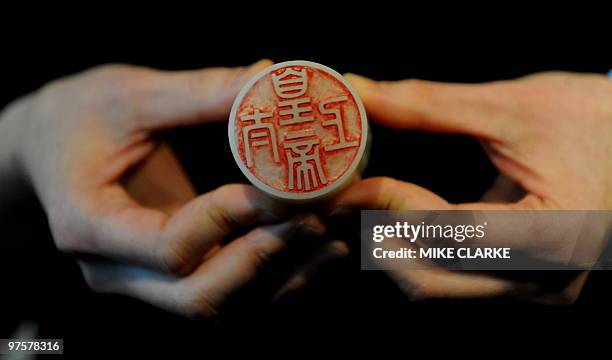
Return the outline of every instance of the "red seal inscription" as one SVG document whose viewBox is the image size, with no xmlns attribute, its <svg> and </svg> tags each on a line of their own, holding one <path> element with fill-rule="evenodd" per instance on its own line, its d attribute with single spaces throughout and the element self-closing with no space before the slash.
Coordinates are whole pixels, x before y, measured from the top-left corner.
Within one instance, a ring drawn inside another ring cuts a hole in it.
<svg viewBox="0 0 612 360">
<path fill-rule="evenodd" d="M 275 196 L 288 199 L 310 199 L 321 196 L 342 185 L 354 172 L 363 154 L 367 133 L 367 120 L 360 100 L 347 82 L 338 73 L 320 64 L 302 61 L 296 61 L 277 64 L 266 69 L 256 76 L 242 89 L 233 106 L 229 121 L 229 138 L 234 157 L 243 172 L 256 186 Z"/>
</svg>

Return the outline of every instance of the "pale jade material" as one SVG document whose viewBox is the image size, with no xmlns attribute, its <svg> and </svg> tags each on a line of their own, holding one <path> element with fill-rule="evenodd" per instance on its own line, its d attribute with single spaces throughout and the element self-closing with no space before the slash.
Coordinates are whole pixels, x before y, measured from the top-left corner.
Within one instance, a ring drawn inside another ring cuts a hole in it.
<svg viewBox="0 0 612 360">
<path fill-rule="evenodd" d="M 292 202 L 307 203 L 328 198 L 354 181 L 364 169 L 368 154 L 369 130 L 365 109 L 355 89 L 337 72 L 323 65 L 307 61 L 290 61 L 273 65 L 256 74 L 241 90 L 234 101 L 229 118 L 228 133 L 231 150 L 238 166 L 252 184 L 273 197 Z M 312 156 L 308 162 L 303 161 L 292 146 L 296 141 L 311 142 L 308 154 Z M 270 123 L 275 115 L 277 126 Z M 312 110 L 302 114 L 303 107 Z M 346 134 L 353 134 L 351 139 L 345 138 Z M 308 164 L 305 171 L 301 164 Z M 307 70 L 312 78 L 308 81 Z M 280 161 L 285 157 L 287 164 Z M 278 104 L 289 104 L 282 107 Z M 318 135 L 323 133 L 327 138 Z"/>
</svg>

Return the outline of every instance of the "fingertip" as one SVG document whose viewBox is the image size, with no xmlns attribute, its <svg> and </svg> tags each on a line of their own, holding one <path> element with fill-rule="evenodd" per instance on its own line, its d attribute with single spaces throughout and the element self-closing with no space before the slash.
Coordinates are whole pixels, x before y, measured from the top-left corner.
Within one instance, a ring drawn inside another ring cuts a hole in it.
<svg viewBox="0 0 612 360">
<path fill-rule="evenodd" d="M 267 194 L 251 185 L 241 184 L 243 186 L 245 199 L 249 204 L 252 210 L 256 215 L 256 222 L 267 223 L 274 223 L 284 221 L 290 219 L 294 212 L 289 204 L 274 198 L 268 195 Z"/>
<path fill-rule="evenodd" d="M 294 273 L 289 279 L 276 293 L 273 298 L 273 301 L 276 301 L 288 294 L 294 293 L 306 287 L 311 280 L 326 271 L 328 266 L 332 265 L 345 258 L 349 255 L 350 251 L 345 242 L 339 240 L 335 240 L 325 245 L 314 254 L 308 262 Z"/>
<path fill-rule="evenodd" d="M 352 73 L 345 73 L 344 76 L 354 87 L 356 87 L 359 92 L 362 92 L 367 90 L 370 89 L 377 84 L 377 82 L 371 79 L 364 76 Z"/>
<path fill-rule="evenodd" d="M 271 60 L 266 58 L 264 58 L 252 64 L 247 67 L 247 72 L 250 73 L 254 74 L 274 64 L 275 63 Z"/>
<path fill-rule="evenodd" d="M 305 235 L 321 236 L 326 232 L 326 228 L 322 221 L 314 214 L 301 214 L 296 216 L 295 220 L 296 222 L 296 228 L 298 232 L 302 235 L 307 234 Z"/>
<path fill-rule="evenodd" d="M 357 179 L 351 183 L 348 187 L 328 202 L 325 205 L 323 210 L 326 217 L 337 218 L 342 218 L 349 215 L 359 208 L 359 204 L 354 203 L 355 192 L 360 192 L 363 185 L 363 179 Z"/>
<path fill-rule="evenodd" d="M 274 60 L 267 58 L 263 58 L 261 59 L 255 63 L 261 66 L 269 66 L 274 64 Z"/>
<path fill-rule="evenodd" d="M 329 206 L 326 210 L 326 216 L 332 218 L 341 218 L 348 215 L 353 211 L 352 207 L 348 206 L 344 204 L 335 204 L 331 206 Z"/>
<path fill-rule="evenodd" d="M 373 80 L 362 75 L 356 74 L 357 73 L 346 72 L 345 74 L 344 72 L 344 77 L 350 80 L 361 81 L 373 81 Z"/>
<path fill-rule="evenodd" d="M 274 64 L 272 60 L 266 59 L 262 59 L 250 65 L 244 67 L 234 68 L 236 74 L 235 78 L 232 83 L 237 86 L 236 90 L 243 85 L 251 78 L 264 69 Z"/>
</svg>

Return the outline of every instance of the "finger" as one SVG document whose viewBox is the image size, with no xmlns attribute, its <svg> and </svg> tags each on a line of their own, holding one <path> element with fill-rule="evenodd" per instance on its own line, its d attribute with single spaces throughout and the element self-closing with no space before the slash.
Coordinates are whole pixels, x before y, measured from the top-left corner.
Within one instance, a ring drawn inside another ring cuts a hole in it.
<svg viewBox="0 0 612 360">
<path fill-rule="evenodd" d="M 499 83 L 481 84 L 460 84 L 442 83 L 419 80 L 410 80 L 383 82 L 378 82 L 353 74 L 346 74 L 347 79 L 356 87 L 368 112 L 373 120 L 390 127 L 405 129 L 414 129 L 441 132 L 459 133 L 471 135 L 486 139 L 501 139 L 509 129 L 508 122 L 510 113 L 507 105 L 500 101 L 498 95 Z"/>
<path fill-rule="evenodd" d="M 474 224 L 487 224 L 486 236 L 482 238 L 476 238 L 470 239 L 470 244 L 477 246 L 510 247 L 512 251 L 523 252 L 531 262 L 531 266 L 536 266 L 542 268 L 562 268 L 566 266 L 570 269 L 576 267 L 587 269 L 597 264 L 598 260 L 610 237 L 609 232 L 612 216 L 604 212 L 571 212 L 548 209 L 539 199 L 534 199 L 531 194 L 516 203 L 506 204 L 488 204 L 484 203 L 466 204 L 460 204 L 455 207 L 460 210 L 494 210 L 492 211 L 473 211 Z M 515 211 L 496 211 L 501 209 Z"/>
<path fill-rule="evenodd" d="M 355 209 L 405 210 L 451 210 L 451 205 L 446 200 L 426 189 L 413 184 L 404 182 L 388 177 L 373 177 L 358 182 L 342 193 L 329 205 L 329 209 L 330 215 L 337 215 Z"/>
<path fill-rule="evenodd" d="M 61 232 L 72 236 L 59 242 L 65 251 L 99 255 L 115 260 L 147 265 L 164 271 L 185 274 L 198 264 L 206 252 L 233 231 L 257 223 L 277 222 L 288 216 L 285 207 L 249 185 L 233 184 L 223 186 L 211 192 L 194 199 L 171 215 L 155 209 L 143 207 L 135 202 L 121 186 L 113 186 L 105 189 L 101 195 L 88 201 L 93 204 L 94 212 L 82 209 L 76 211 L 74 215 L 81 218 L 79 222 L 88 225 L 77 231 L 73 230 Z M 60 224 L 57 228 L 66 228 Z"/>
<path fill-rule="evenodd" d="M 408 270 L 388 272 L 389 276 L 395 281 L 403 292 L 413 301 L 418 301 L 440 299 L 479 299 L 501 297 L 510 297 L 528 300 L 540 303 L 561 305 L 574 303 L 578 298 L 588 275 L 587 271 L 581 272 L 577 277 L 568 279 L 565 283 L 560 286 L 556 285 L 552 286 L 544 280 L 534 281 L 516 281 L 499 277 L 489 273 L 447 271 L 442 269 L 424 269 L 422 270 Z"/>
<path fill-rule="evenodd" d="M 419 269 L 399 268 L 386 272 L 395 281 L 403 292 L 412 300 L 417 300 L 451 298 L 482 298 L 502 296 L 517 293 L 519 289 L 525 289 L 525 284 L 516 283 L 510 280 L 495 277 L 488 274 L 475 272 L 451 271 L 436 266 L 434 260 L 417 258 L 408 260 L 411 265 L 419 267 Z M 394 251 L 407 246 L 415 248 L 415 244 L 410 243 L 398 238 L 389 238 L 382 244 L 386 250 Z M 390 259 L 380 259 L 388 265 L 395 269 Z M 528 288 L 533 287 L 529 284 Z"/>
<path fill-rule="evenodd" d="M 338 196 L 330 206 L 329 214 L 333 217 L 352 211 L 360 209 L 366 209 L 400 211 L 421 210 L 425 211 L 438 210 L 510 210 L 525 207 L 526 199 L 522 202 L 509 204 L 499 203 L 482 203 L 452 204 L 429 190 L 413 184 L 386 177 L 373 177 L 361 181 Z M 483 245 L 512 246 L 517 248 L 526 246 L 532 238 L 526 235 L 521 238 L 517 236 L 517 223 L 526 219 L 516 219 L 511 225 L 507 222 L 499 221 L 499 217 L 503 217 L 504 212 L 499 212 L 486 218 L 497 227 L 487 233 L 487 238 L 470 240 L 475 245 Z M 443 212 L 438 214 L 435 220 L 437 224 L 452 223 L 458 219 L 459 214 L 451 212 Z M 474 223 L 481 223 L 486 220 L 474 217 Z M 525 233 L 529 232 L 530 228 L 525 228 Z"/>
<path fill-rule="evenodd" d="M 174 313 L 180 312 L 182 304 L 180 300 L 175 294 L 179 285 L 181 280 L 178 276 L 157 271 L 144 267 L 108 261 L 104 261 L 80 260 L 78 263 L 84 277 L 85 282 L 91 290 L 99 293 L 118 294 L 128 296 Z"/>
<path fill-rule="evenodd" d="M 255 74 L 272 64 L 271 60 L 261 60 L 247 67 L 229 68 L 210 68 L 201 70 L 177 72 L 167 72 L 155 71 L 146 79 L 146 95 L 140 96 L 135 103 L 136 127 L 142 129 L 155 129 L 214 121 L 226 120 L 229 114 L 232 102 L 243 85 Z"/>
<path fill-rule="evenodd" d="M 313 216 L 304 217 L 300 216 L 281 224 L 261 227 L 254 230 L 225 246 L 210 259 L 199 266 L 185 281 L 182 285 L 181 296 L 186 299 L 191 306 L 188 310 L 189 317 L 208 317 L 215 314 L 226 300 L 256 278 L 265 267 L 276 255 L 290 247 L 290 242 L 299 239 L 312 239 L 312 237 L 321 237 L 325 230 L 324 225 Z"/>
<path fill-rule="evenodd" d="M 172 272 L 184 273 L 188 272 L 199 263 L 201 256 L 231 233 L 251 225 L 278 222 L 289 217 L 289 212 L 284 205 L 267 196 L 260 191 L 251 186 L 242 184 L 235 184 L 222 186 L 208 195 L 202 196 L 193 200 L 170 217 L 163 230 L 162 243 L 161 248 L 171 251 L 165 254 L 167 266 Z"/>
<path fill-rule="evenodd" d="M 583 271 L 578 273 L 578 275 L 573 278 L 568 279 L 567 282 L 563 283 L 561 287 L 557 286 L 554 287 L 554 291 L 549 291 L 540 293 L 533 296 L 526 296 L 526 298 L 532 301 L 545 304 L 560 305 L 570 305 L 576 302 L 580 295 L 588 277 L 590 275 L 590 271 Z"/>
<path fill-rule="evenodd" d="M 607 240 L 606 235 L 611 223 L 609 214 L 604 213 L 574 214 L 550 211 L 539 211 L 534 215 L 533 210 L 545 210 L 549 209 L 545 201 L 533 195 L 528 195 L 514 203 L 472 203 L 452 204 L 428 190 L 413 184 L 402 182 L 391 178 L 379 177 L 364 180 L 345 191 L 331 204 L 330 216 L 341 215 L 345 212 L 358 209 L 403 210 L 460 210 L 473 211 L 470 218 L 474 225 L 487 223 L 486 236 L 481 238 L 475 237 L 470 239 L 470 245 L 477 246 L 509 247 L 514 251 L 528 251 L 529 255 L 535 259 L 553 262 L 558 265 L 573 265 L 590 266 L 595 263 Z M 452 212 L 441 212 L 436 219 L 436 224 L 451 224 L 459 219 L 460 214 Z"/>
<path fill-rule="evenodd" d="M 191 200 L 196 197 L 196 192 L 186 173 L 172 149 L 166 144 L 162 143 L 141 162 L 136 169 L 128 173 L 121 180 L 126 190 L 134 200 L 144 207 L 159 209 L 169 214 L 173 213 L 179 208 Z M 159 174 L 164 174 L 160 178 Z"/>
<path fill-rule="evenodd" d="M 321 224 L 311 217 L 300 217 L 278 224 L 261 227 L 254 230 L 226 246 L 213 257 L 201 265 L 195 272 L 184 278 L 136 266 L 104 261 L 80 261 L 79 264 L 89 287 L 98 292 L 121 294 L 136 298 L 171 312 L 194 318 L 207 318 L 217 315 L 220 306 L 233 293 L 253 280 L 258 274 L 258 270 L 268 260 L 283 250 L 293 238 L 305 233 L 321 233 L 324 229 Z"/>
<path fill-rule="evenodd" d="M 496 278 L 475 273 L 457 272 L 453 272 L 440 269 L 424 269 L 422 270 L 410 270 L 392 271 L 388 272 L 389 276 L 397 283 L 402 291 L 412 300 L 416 301 L 430 299 L 457 298 L 486 298 L 513 295 L 520 293 L 526 293 L 535 292 L 537 286 L 530 284 L 522 284 L 503 279 Z"/>
<path fill-rule="evenodd" d="M 279 289 L 274 296 L 275 300 L 279 299 L 290 293 L 297 291 L 305 287 L 317 275 L 325 271 L 325 268 L 345 258 L 349 255 L 349 249 L 346 243 L 340 240 L 335 240 L 326 244 L 317 251 L 305 264 L 295 271 L 289 279 Z"/>
<path fill-rule="evenodd" d="M 570 273 L 563 273 L 568 275 L 561 278 L 555 277 L 533 277 L 523 278 L 519 276 L 489 272 L 481 272 L 451 271 L 437 267 L 430 262 L 431 269 L 403 269 L 388 271 L 388 275 L 395 281 L 406 295 L 413 300 L 440 299 L 457 299 L 502 297 L 511 296 L 542 303 L 557 304 L 571 304 L 577 299 L 585 280 L 588 275 L 588 271 L 583 271 L 574 276 Z M 404 246 L 401 240 L 393 239 L 388 246 L 392 249 Z M 422 259 L 417 261 L 426 264 Z"/>
<path fill-rule="evenodd" d="M 481 201 L 487 203 L 499 203 L 516 202 L 524 198 L 526 194 L 524 190 L 517 184 L 501 173 L 495 180 L 493 184 L 485 193 L 481 198 Z"/>
</svg>

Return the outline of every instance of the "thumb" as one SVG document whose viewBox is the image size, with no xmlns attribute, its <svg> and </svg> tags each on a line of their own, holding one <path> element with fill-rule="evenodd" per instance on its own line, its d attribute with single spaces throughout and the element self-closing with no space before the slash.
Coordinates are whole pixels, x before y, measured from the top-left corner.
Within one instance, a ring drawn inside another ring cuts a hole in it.
<svg viewBox="0 0 612 360">
<path fill-rule="evenodd" d="M 607 242 L 612 216 L 606 213 L 575 214 L 571 212 L 553 211 L 536 196 L 529 194 L 517 202 L 503 203 L 472 203 L 452 204 L 429 190 L 416 185 L 384 177 L 375 177 L 361 181 L 338 196 L 332 204 L 331 216 L 341 215 L 351 210 L 371 209 L 403 211 L 420 210 L 456 210 L 471 211 L 475 223 L 489 222 L 487 236 L 480 240 L 475 238 L 469 241 L 472 246 L 508 246 L 514 249 L 529 251 L 530 255 L 536 258 L 564 264 L 581 264 L 594 262 L 601 252 L 602 246 Z M 445 212 L 436 219 L 442 224 L 449 219 L 455 219 L 460 215 L 456 212 Z"/>
<path fill-rule="evenodd" d="M 501 116 L 509 111 L 499 101 L 499 91 L 503 83 L 473 84 L 462 84 L 444 83 L 420 80 L 384 81 L 376 81 L 354 74 L 345 74 L 346 78 L 352 83 L 359 93 L 368 112 L 374 120 L 386 126 L 403 129 L 414 129 L 438 132 L 460 133 L 479 137 L 485 139 L 499 139 L 505 132 L 508 121 L 503 121 L 509 116 Z"/>
<path fill-rule="evenodd" d="M 139 118 L 138 127 L 149 130 L 214 121 L 226 120 L 235 97 L 244 84 L 254 75 L 274 63 L 270 60 L 264 59 L 246 67 L 226 68 L 209 68 L 200 70 L 173 72 L 154 71 L 147 81 L 149 95 L 138 101 L 136 112 Z"/>
<path fill-rule="evenodd" d="M 402 210 L 450 210 L 452 206 L 444 199 L 430 191 L 414 184 L 404 182 L 388 177 L 373 177 L 358 182 L 354 185 L 339 195 L 331 204 L 330 211 L 330 215 L 338 214 L 352 210 L 359 209 Z"/>
</svg>

